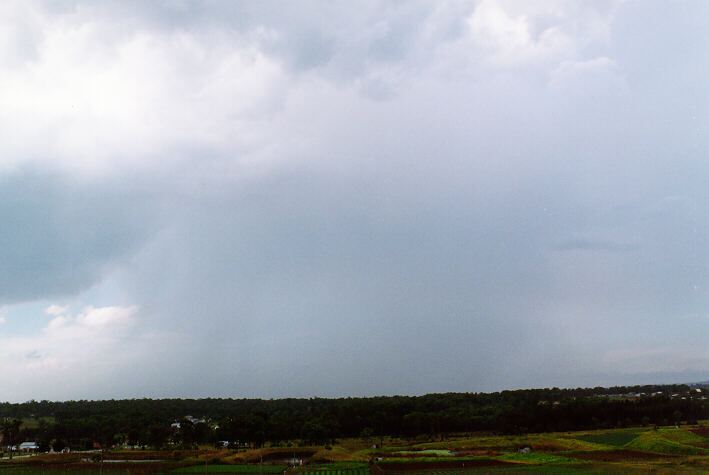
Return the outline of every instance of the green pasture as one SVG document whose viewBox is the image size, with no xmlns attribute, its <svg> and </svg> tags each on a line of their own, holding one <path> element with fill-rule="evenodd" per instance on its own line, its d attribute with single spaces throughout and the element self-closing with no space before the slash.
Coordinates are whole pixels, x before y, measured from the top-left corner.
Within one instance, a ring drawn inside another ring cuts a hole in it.
<svg viewBox="0 0 709 475">
<path fill-rule="evenodd" d="M 423 455 L 446 456 L 451 456 L 451 451 L 447 449 L 425 449 L 423 450 L 404 450 L 392 452 L 395 456 L 397 454 L 406 455 Z"/>
<path fill-rule="evenodd" d="M 584 435 L 576 437 L 576 439 L 598 444 L 606 445 L 614 447 L 621 447 L 626 445 L 640 435 L 642 431 L 636 430 L 618 430 L 605 433 Z"/>
<path fill-rule="evenodd" d="M 282 465 L 265 465 L 261 466 L 257 465 L 208 465 L 206 468 L 207 473 L 282 473 L 289 467 Z M 192 466 L 179 468 L 171 471 L 171 473 L 205 473 L 205 465 L 196 465 Z"/>
<path fill-rule="evenodd" d="M 670 429 L 662 429 L 655 431 L 663 437 L 676 442 L 692 444 L 693 443 L 702 443 L 709 442 L 709 438 L 703 437 L 692 432 L 685 430 L 672 428 Z"/>
<path fill-rule="evenodd" d="M 709 455 L 709 450 L 690 444 L 693 442 L 703 442 L 705 439 L 689 432 L 676 429 L 664 429 L 662 430 L 644 432 L 627 444 L 625 446 L 626 448 L 662 454 L 677 455 Z"/>
<path fill-rule="evenodd" d="M 598 466 L 590 464 L 579 464 L 570 466 L 564 465 L 523 465 L 504 467 L 495 467 L 485 468 L 484 473 L 488 474 L 503 473 L 515 473 L 526 472 L 550 474 L 577 474 L 581 473 L 586 474 L 602 474 L 609 473 L 609 468 L 602 466 Z M 629 468 L 627 471 L 624 466 L 622 473 L 634 472 L 644 470 Z M 616 469 L 615 473 L 619 473 Z"/>
</svg>

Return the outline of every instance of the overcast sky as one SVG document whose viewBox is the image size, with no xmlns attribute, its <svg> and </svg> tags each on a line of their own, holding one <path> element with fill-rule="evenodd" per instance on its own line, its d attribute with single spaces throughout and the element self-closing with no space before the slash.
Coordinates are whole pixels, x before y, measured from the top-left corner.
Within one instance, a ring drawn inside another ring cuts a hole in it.
<svg viewBox="0 0 709 475">
<path fill-rule="evenodd" d="M 0 356 L 3 378 L 0 400 L 154 397 L 331 397 L 695 381 L 709 379 L 709 34 L 709 3 L 702 1 L 544 1 L 356 2 L 24 1 L 0 2 Z"/>
</svg>

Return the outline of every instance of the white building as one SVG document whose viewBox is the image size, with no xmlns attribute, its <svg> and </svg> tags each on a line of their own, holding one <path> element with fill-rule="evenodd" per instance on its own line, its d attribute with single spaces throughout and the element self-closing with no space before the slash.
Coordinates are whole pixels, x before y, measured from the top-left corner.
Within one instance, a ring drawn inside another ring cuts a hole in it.
<svg viewBox="0 0 709 475">
<path fill-rule="evenodd" d="M 18 448 L 19 452 L 34 452 L 40 449 L 36 442 L 32 442 L 28 441 L 26 442 L 22 442 Z"/>
</svg>

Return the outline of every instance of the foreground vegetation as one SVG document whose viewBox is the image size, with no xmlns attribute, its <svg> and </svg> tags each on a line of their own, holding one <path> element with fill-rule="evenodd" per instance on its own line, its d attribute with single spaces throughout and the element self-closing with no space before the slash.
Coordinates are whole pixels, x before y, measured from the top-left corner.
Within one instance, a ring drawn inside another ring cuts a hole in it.
<svg viewBox="0 0 709 475">
<path fill-rule="evenodd" d="M 481 471 L 485 473 L 534 471 L 544 473 L 588 473 L 709 471 L 709 427 L 699 424 L 692 426 L 612 429 L 516 435 L 458 434 L 439 440 L 422 442 L 405 438 L 385 438 L 383 447 L 374 447 L 361 438 L 344 439 L 334 446 L 285 447 L 287 443 L 255 449 L 217 449 L 206 447 L 188 451 L 174 450 L 151 451 L 122 449 L 80 453 L 46 454 L 0 461 L 0 470 L 12 473 L 50 473 L 54 471 L 93 473 L 107 472 L 134 473 L 288 473 L 315 474 L 322 473 L 350 475 L 409 473 L 463 473 Z"/>
</svg>

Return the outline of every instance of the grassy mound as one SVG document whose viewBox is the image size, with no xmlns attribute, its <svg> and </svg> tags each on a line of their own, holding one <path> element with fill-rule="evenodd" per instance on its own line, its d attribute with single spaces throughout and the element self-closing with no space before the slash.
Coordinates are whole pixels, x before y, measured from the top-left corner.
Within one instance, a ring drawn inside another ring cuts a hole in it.
<svg viewBox="0 0 709 475">
<path fill-rule="evenodd" d="M 662 429 L 658 431 L 666 438 L 672 441 L 678 442 L 686 444 L 701 443 L 705 442 L 709 439 L 697 434 L 690 430 L 676 429 Z"/>
<path fill-rule="evenodd" d="M 693 437 L 702 438 L 684 430 L 669 430 L 646 431 L 624 446 L 628 448 L 664 454 L 683 455 L 709 455 L 709 450 L 688 444 Z"/>
</svg>

